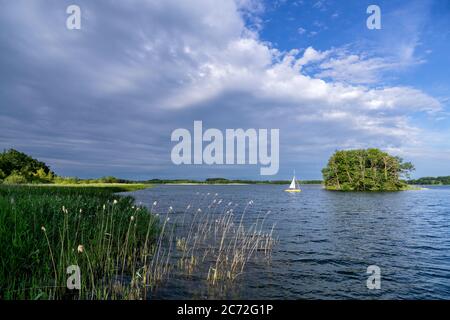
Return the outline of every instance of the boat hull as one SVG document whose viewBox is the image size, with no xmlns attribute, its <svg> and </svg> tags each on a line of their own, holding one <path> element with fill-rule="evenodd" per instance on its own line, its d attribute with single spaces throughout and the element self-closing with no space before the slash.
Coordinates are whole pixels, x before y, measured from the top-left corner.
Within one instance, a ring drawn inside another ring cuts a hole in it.
<svg viewBox="0 0 450 320">
<path fill-rule="evenodd" d="M 301 192 L 301 190 L 299 189 L 285 189 L 285 192 L 289 192 L 293 193 L 297 192 Z"/>
</svg>

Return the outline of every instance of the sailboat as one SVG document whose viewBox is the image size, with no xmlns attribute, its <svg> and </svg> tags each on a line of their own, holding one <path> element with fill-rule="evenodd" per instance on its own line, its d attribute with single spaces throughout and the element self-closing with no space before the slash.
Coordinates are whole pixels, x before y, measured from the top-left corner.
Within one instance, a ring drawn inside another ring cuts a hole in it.
<svg viewBox="0 0 450 320">
<path fill-rule="evenodd" d="M 295 172 L 294 170 L 294 175 L 288 189 L 285 189 L 286 192 L 301 192 L 301 189 L 299 187 L 295 177 Z"/>
</svg>

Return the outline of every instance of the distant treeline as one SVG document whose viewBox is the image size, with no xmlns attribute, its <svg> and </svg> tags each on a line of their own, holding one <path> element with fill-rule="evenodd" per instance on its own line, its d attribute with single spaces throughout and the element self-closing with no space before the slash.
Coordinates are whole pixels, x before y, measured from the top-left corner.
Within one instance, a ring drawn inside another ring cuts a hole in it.
<svg viewBox="0 0 450 320">
<path fill-rule="evenodd" d="M 209 178 L 205 180 L 181 179 L 160 179 L 140 180 L 140 181 L 118 178 L 113 176 L 109 176 L 93 179 L 83 179 L 75 177 L 64 177 L 56 175 L 44 162 L 39 161 L 24 153 L 13 149 L 9 149 L 0 153 L 0 183 L 11 184 L 43 183 L 62 184 L 72 185 L 73 184 L 87 184 L 110 183 L 123 183 L 170 184 L 186 184 L 190 183 L 195 184 L 276 184 L 283 185 L 291 183 L 287 180 L 250 180 L 218 178 Z M 306 184 L 321 184 L 322 180 L 303 180 L 299 183 Z"/>
<path fill-rule="evenodd" d="M 140 181 L 141 183 L 160 184 L 180 184 L 184 183 L 207 184 L 275 184 L 282 185 L 289 184 L 291 180 L 248 180 L 236 179 L 214 178 L 209 178 L 205 180 L 180 179 L 155 179 Z M 320 180 L 300 180 L 299 183 L 304 184 L 320 184 L 323 182 Z"/>
<path fill-rule="evenodd" d="M 107 176 L 94 179 L 83 179 L 75 177 L 64 177 L 56 175 L 45 163 L 31 157 L 26 154 L 13 149 L 9 149 L 0 153 L 0 183 L 11 184 L 38 183 L 68 184 L 87 184 L 110 183 L 122 183 L 169 184 L 262 184 L 287 185 L 291 182 L 288 180 L 250 180 L 242 179 L 210 178 L 205 180 L 185 179 L 163 179 L 135 180 L 123 179 L 112 176 Z M 440 177 L 426 177 L 407 181 L 408 184 L 421 185 L 450 185 L 450 176 L 442 176 Z M 408 163 L 402 164 L 398 158 L 390 158 L 386 157 L 382 159 L 387 159 L 398 166 L 395 170 L 403 171 Z M 299 180 L 299 184 L 322 184 L 323 180 Z M 339 181 L 343 183 L 348 175 L 347 168 L 343 178 Z M 326 177 L 330 179 L 334 177 L 328 169 Z M 379 151 L 372 149 L 371 153 L 379 154 Z M 345 161 L 345 165 L 352 164 L 351 160 Z M 363 182 L 368 185 L 366 176 Z M 382 169 L 384 169 L 384 162 L 382 162 Z M 336 160 L 332 164 L 340 162 Z M 353 170 L 350 170 L 353 176 Z"/>
<path fill-rule="evenodd" d="M 440 176 L 438 177 L 425 177 L 417 179 L 409 180 L 408 181 L 409 184 L 418 185 L 450 185 L 450 176 Z"/>
</svg>

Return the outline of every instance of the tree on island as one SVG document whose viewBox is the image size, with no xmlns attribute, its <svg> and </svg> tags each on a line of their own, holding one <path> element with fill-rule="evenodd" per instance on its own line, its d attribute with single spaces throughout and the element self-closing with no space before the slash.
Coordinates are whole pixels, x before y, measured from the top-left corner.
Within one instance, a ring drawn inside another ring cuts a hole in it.
<svg viewBox="0 0 450 320">
<path fill-rule="evenodd" d="M 404 162 L 401 158 L 389 155 L 389 154 L 378 149 L 372 148 L 368 149 L 348 150 L 336 151 L 329 160 L 327 166 L 322 171 L 325 188 L 329 190 L 352 191 L 397 191 L 406 189 L 407 185 L 402 179 L 409 178 L 410 173 L 414 170 L 414 166 L 409 162 Z"/>
</svg>

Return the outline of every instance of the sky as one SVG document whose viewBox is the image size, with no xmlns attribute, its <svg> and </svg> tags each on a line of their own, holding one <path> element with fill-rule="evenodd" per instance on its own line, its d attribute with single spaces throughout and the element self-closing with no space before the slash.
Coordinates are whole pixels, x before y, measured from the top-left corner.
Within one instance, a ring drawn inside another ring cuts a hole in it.
<svg viewBox="0 0 450 320">
<path fill-rule="evenodd" d="M 201 179 L 213 177 L 252 179 L 289 179 L 294 169 L 299 179 L 321 179 L 321 170 L 334 150 L 376 147 L 413 162 L 416 168 L 413 177 L 450 175 L 450 1 L 444 0 L 399 1 L 332 0 L 292 1 L 224 0 L 106 1 L 0 0 L 0 149 L 14 148 L 46 162 L 58 175 L 92 178 L 110 175 L 128 179 L 180 178 Z M 202 120 L 204 128 L 233 129 L 280 129 L 280 160 L 278 174 L 271 176 L 260 176 L 260 165 L 175 165 L 171 160 L 171 133 L 179 127 L 192 131 L 194 120 Z M 381 10 L 381 30 L 369 30 L 366 25 L 368 5 L 377 4 Z M 77 30 L 66 29 L 67 7 L 74 4 L 81 8 L 81 28 Z"/>
</svg>

